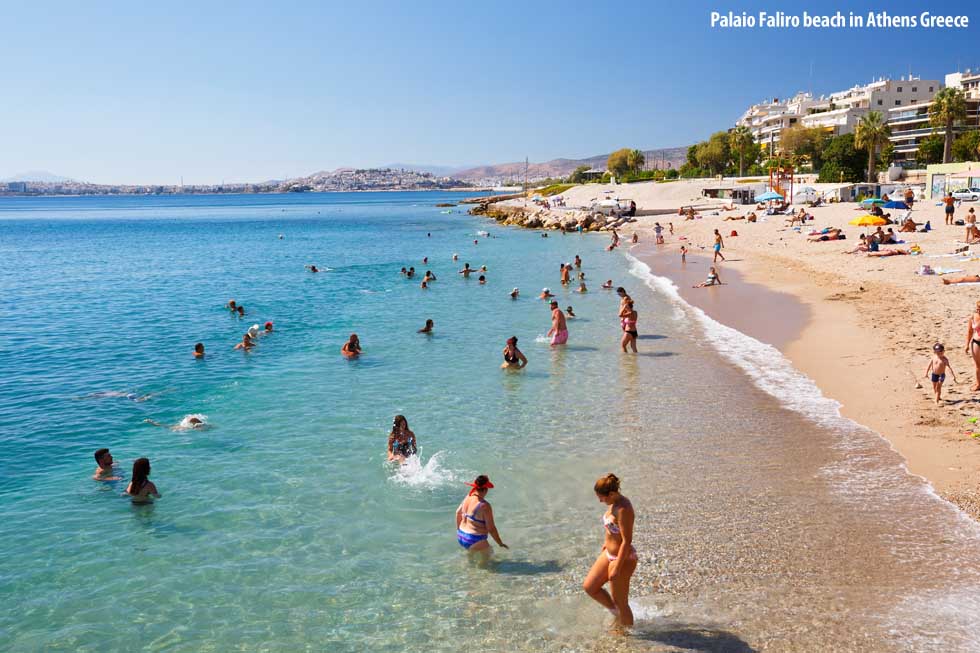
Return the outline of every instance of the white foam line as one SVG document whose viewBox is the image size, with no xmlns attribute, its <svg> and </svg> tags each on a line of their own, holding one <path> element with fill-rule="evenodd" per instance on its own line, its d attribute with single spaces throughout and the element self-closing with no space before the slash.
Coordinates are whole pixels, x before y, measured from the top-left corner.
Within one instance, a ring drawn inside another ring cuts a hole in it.
<svg viewBox="0 0 980 653">
<path fill-rule="evenodd" d="M 980 525 L 958 507 L 940 496 L 928 480 L 910 472 L 904 458 L 884 436 L 853 420 L 840 415 L 841 403 L 825 396 L 815 382 L 793 366 L 791 361 L 776 348 L 715 320 L 699 308 L 686 301 L 680 294 L 676 285 L 668 278 L 654 275 L 648 265 L 628 252 L 623 252 L 630 264 L 629 271 L 652 289 L 666 296 L 680 311 L 680 318 L 691 314 L 706 332 L 706 339 L 723 357 L 743 370 L 757 387 L 778 400 L 785 407 L 804 416 L 822 426 L 856 434 L 860 432 L 874 434 L 902 459 L 900 467 L 904 473 L 922 481 L 920 487 L 933 498 L 955 510 L 976 537 L 980 537 Z"/>
</svg>

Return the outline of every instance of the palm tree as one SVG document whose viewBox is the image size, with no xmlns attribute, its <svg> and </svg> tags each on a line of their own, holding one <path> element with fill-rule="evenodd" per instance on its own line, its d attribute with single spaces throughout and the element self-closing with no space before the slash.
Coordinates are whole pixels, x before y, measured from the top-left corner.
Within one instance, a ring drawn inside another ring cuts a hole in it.
<svg viewBox="0 0 980 653">
<path fill-rule="evenodd" d="M 868 152 L 868 182 L 873 184 L 875 175 L 875 162 L 878 144 L 884 141 L 890 133 L 890 129 L 884 121 L 881 112 L 871 112 L 862 117 L 855 130 L 855 145 L 859 148 L 866 148 Z"/>
<path fill-rule="evenodd" d="M 732 150 L 738 152 L 739 160 L 739 176 L 745 176 L 744 156 L 746 152 L 754 143 L 754 139 L 751 131 L 746 125 L 740 125 L 731 130 L 730 135 L 730 146 Z"/>
<path fill-rule="evenodd" d="M 960 88 L 947 87 L 939 91 L 934 97 L 929 110 L 930 121 L 934 128 L 941 127 L 945 128 L 943 158 L 943 163 L 951 162 L 951 149 L 954 136 L 953 131 L 954 124 L 966 119 L 966 107 L 965 96 Z"/>
<path fill-rule="evenodd" d="M 638 172 L 642 168 L 645 163 L 645 155 L 641 150 L 635 149 L 631 149 L 627 155 L 627 164 L 630 170 L 634 172 Z"/>
</svg>

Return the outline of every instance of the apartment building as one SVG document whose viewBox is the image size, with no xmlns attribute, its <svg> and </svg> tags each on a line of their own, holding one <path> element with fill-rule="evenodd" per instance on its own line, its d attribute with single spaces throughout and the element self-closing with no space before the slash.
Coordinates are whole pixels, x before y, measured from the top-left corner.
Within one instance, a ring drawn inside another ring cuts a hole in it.
<svg viewBox="0 0 980 653">
<path fill-rule="evenodd" d="M 927 99 L 915 104 L 890 108 L 887 115 L 891 133 L 889 139 L 894 146 L 893 163 L 907 168 L 918 166 L 917 158 L 918 148 L 923 138 L 933 134 L 945 137 L 945 128 L 931 126 L 929 115 L 933 93 Z M 980 128 L 980 72 L 964 71 L 945 75 L 945 87 L 962 88 L 966 97 L 967 117 L 964 122 L 954 128 L 956 133 Z"/>
</svg>

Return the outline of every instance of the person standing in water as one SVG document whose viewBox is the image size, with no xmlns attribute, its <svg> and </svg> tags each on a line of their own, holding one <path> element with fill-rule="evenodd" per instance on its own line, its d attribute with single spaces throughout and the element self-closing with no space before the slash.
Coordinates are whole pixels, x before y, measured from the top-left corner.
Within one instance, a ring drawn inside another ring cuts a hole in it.
<svg viewBox="0 0 980 653">
<path fill-rule="evenodd" d="M 466 483 L 472 488 L 457 509 L 456 514 L 457 538 L 460 545 L 470 553 L 477 553 L 486 558 L 493 553 L 488 541 L 488 534 L 501 548 L 509 548 L 501 539 L 495 525 L 492 507 L 485 499 L 489 489 L 495 487 L 486 475 L 480 475 L 471 483 Z"/>
<path fill-rule="evenodd" d="M 97 467 L 93 476 L 93 480 L 104 481 L 111 481 L 120 480 L 120 477 L 115 475 L 114 464 L 113 458 L 108 448 L 102 448 L 95 451 L 94 456 L 97 463 Z"/>
<path fill-rule="evenodd" d="M 362 353 L 362 351 L 357 334 L 351 334 L 349 341 L 342 346 L 341 351 L 342 355 L 349 358 L 356 357 Z"/>
<path fill-rule="evenodd" d="M 570 278 L 570 266 L 567 266 L 563 263 L 561 263 L 560 277 L 562 285 L 568 285 Z"/>
<path fill-rule="evenodd" d="M 393 420 L 393 426 L 388 439 L 388 447 L 387 452 L 389 461 L 396 461 L 403 463 L 410 457 L 417 454 L 417 443 L 415 435 L 408 427 L 407 419 L 402 415 L 396 415 Z"/>
<path fill-rule="evenodd" d="M 424 327 L 418 330 L 418 333 L 432 334 L 434 326 L 434 321 L 431 319 L 427 319 Z"/>
<path fill-rule="evenodd" d="M 637 347 L 636 343 L 638 338 L 637 323 L 638 314 L 635 310 L 633 300 L 629 298 L 621 314 L 623 335 L 621 343 L 622 349 L 625 354 L 631 346 L 633 353 L 637 353 Z"/>
<path fill-rule="evenodd" d="M 637 566 L 637 556 L 633 543 L 635 514 L 631 502 L 620 493 L 620 481 L 615 475 L 610 473 L 595 482 L 594 491 L 599 501 L 609 507 L 602 519 L 604 534 L 603 548 L 583 583 L 583 589 L 592 598 L 610 611 L 621 626 L 632 626 L 634 621 L 632 612 L 628 601 L 631 578 Z M 608 581 L 611 592 L 603 588 Z"/>
<path fill-rule="evenodd" d="M 204 358 L 205 354 L 205 348 L 203 343 L 199 342 L 194 345 L 194 352 L 193 354 L 195 358 Z"/>
<path fill-rule="evenodd" d="M 505 347 L 503 350 L 503 362 L 500 368 L 507 369 L 522 369 L 526 366 L 528 361 L 523 353 L 518 349 L 517 344 L 518 340 L 515 335 L 507 339 Z"/>
<path fill-rule="evenodd" d="M 161 498 L 154 483 L 148 479 L 151 470 L 150 461 L 146 458 L 138 458 L 134 463 L 132 473 L 131 480 L 127 488 L 126 493 L 131 499 L 134 504 L 143 504 L 152 503 L 154 498 Z"/>
<path fill-rule="evenodd" d="M 545 336 L 551 337 L 551 346 L 562 345 L 567 344 L 568 334 L 565 315 L 559 307 L 558 302 L 553 300 L 549 303 L 552 311 L 552 326 Z"/>
</svg>

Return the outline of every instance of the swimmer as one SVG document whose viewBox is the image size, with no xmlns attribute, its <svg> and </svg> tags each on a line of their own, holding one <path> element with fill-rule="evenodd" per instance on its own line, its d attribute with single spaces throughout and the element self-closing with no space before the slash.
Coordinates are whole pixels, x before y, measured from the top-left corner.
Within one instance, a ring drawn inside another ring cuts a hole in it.
<svg viewBox="0 0 980 653">
<path fill-rule="evenodd" d="M 553 300 L 550 304 L 552 312 L 552 326 L 549 330 L 546 335 L 551 337 L 551 346 L 563 345 L 567 343 L 568 335 L 566 319 L 559 307 L 558 302 Z"/>
<path fill-rule="evenodd" d="M 234 348 L 236 350 L 241 349 L 247 351 L 254 348 L 255 344 L 252 339 L 249 333 L 245 333 L 241 342 L 236 344 Z"/>
<path fill-rule="evenodd" d="M 431 334 L 433 331 L 434 325 L 434 321 L 431 319 L 427 319 L 424 327 L 418 330 L 418 333 L 422 333 Z"/>
<path fill-rule="evenodd" d="M 237 305 L 235 300 L 234 299 L 230 299 L 226 305 L 226 308 L 230 310 L 231 312 L 235 312 L 237 309 Z"/>
<path fill-rule="evenodd" d="M 548 299 L 555 296 L 551 292 L 549 288 L 545 287 L 546 288 L 543 288 L 540 295 L 539 294 L 539 299 Z"/>
<path fill-rule="evenodd" d="M 587 275 L 583 272 L 579 272 L 577 276 L 577 277 L 581 282 L 581 280 L 585 280 L 586 276 Z"/>
<path fill-rule="evenodd" d="M 204 358 L 205 354 L 205 347 L 203 343 L 199 342 L 194 345 L 194 352 L 193 354 L 195 358 Z"/>
<path fill-rule="evenodd" d="M 717 272 L 715 267 L 711 266 L 709 270 L 709 273 L 705 281 L 693 287 L 694 288 L 702 288 L 715 285 L 723 285 Z"/>
<path fill-rule="evenodd" d="M 481 285 L 485 285 L 486 283 L 486 279 L 485 275 L 480 275 L 478 279 L 479 284 Z"/>
<path fill-rule="evenodd" d="M 638 315 L 634 308 L 634 301 L 630 299 L 620 314 L 623 333 L 621 344 L 623 352 L 626 353 L 631 346 L 633 353 L 637 353 L 637 347 L 636 342 L 638 337 L 637 326 L 637 321 Z"/>
<path fill-rule="evenodd" d="M 264 330 L 262 334 L 267 335 L 272 333 L 274 329 L 274 326 L 272 321 L 267 321 L 264 325 Z"/>
<path fill-rule="evenodd" d="M 279 234 L 278 237 L 278 239 L 282 240 L 284 239 L 284 235 L 283 234 Z"/>
<path fill-rule="evenodd" d="M 238 305 L 236 310 L 239 317 L 244 317 L 245 313 L 245 309 L 242 305 Z"/>
<path fill-rule="evenodd" d="M 393 420 L 393 426 L 388 439 L 387 452 L 388 460 L 404 463 L 407 458 L 417 454 L 417 443 L 415 435 L 408 427 L 407 419 L 402 415 L 396 415 Z"/>
<path fill-rule="evenodd" d="M 452 260 L 454 261 L 458 261 L 458 254 L 456 253 L 455 252 L 452 256 Z"/>
<path fill-rule="evenodd" d="M 487 272 L 487 267 L 485 264 L 480 267 L 480 271 L 483 272 Z"/>
<path fill-rule="evenodd" d="M 528 361 L 523 353 L 518 349 L 517 344 L 518 340 L 516 336 L 512 336 L 507 339 L 505 347 L 503 350 L 503 362 L 500 367 L 503 369 L 522 369 L 526 366 Z"/>
<path fill-rule="evenodd" d="M 467 483 L 472 489 L 458 507 L 456 513 L 457 539 L 460 545 L 470 553 L 477 553 L 485 560 L 493 553 L 488 541 L 488 534 L 501 548 L 509 548 L 501 539 L 497 530 L 491 505 L 485 500 L 488 490 L 494 487 L 486 475 L 480 475 L 471 483 Z"/>
<path fill-rule="evenodd" d="M 511 291 L 510 296 L 512 300 L 516 300 L 518 298 L 519 294 L 519 288 L 516 287 Z"/>
<path fill-rule="evenodd" d="M 585 281 L 581 281 L 579 288 L 575 291 L 580 293 L 584 293 L 588 292 L 588 290 Z"/>
<path fill-rule="evenodd" d="M 473 243 L 475 244 L 473 245 L 478 245 L 478 240 L 476 239 L 474 239 Z"/>
<path fill-rule="evenodd" d="M 253 342 L 257 341 L 259 334 L 259 324 L 254 324 L 246 330 Z"/>
<path fill-rule="evenodd" d="M 152 503 L 154 498 L 160 498 L 160 495 L 154 483 L 148 479 L 151 471 L 150 461 L 146 458 L 139 458 L 134 462 L 131 479 L 125 493 L 131 497 L 132 503 L 137 504 L 143 504 Z"/>
<path fill-rule="evenodd" d="M 402 267 L 400 271 L 400 274 L 404 276 L 407 275 L 407 268 L 403 267 Z"/>
<path fill-rule="evenodd" d="M 341 352 L 345 357 L 352 358 L 356 357 L 362 353 L 362 351 L 358 336 L 355 334 L 351 334 L 349 341 L 342 346 Z"/>
<path fill-rule="evenodd" d="M 415 276 L 415 268 L 410 266 L 407 272 L 407 278 L 411 278 Z"/>
<path fill-rule="evenodd" d="M 612 289 L 613 285 L 613 280 L 609 279 L 604 283 L 602 284 L 601 288 L 604 289 Z"/>
<path fill-rule="evenodd" d="M 571 266 L 567 266 L 563 263 L 561 263 L 560 273 L 561 285 L 568 285 L 570 278 L 570 270 Z"/>
<path fill-rule="evenodd" d="M 155 426 L 167 428 L 173 431 L 183 431 L 192 429 L 199 430 L 207 429 L 210 425 L 203 419 L 195 415 L 190 415 L 184 417 L 181 421 L 173 425 L 164 424 L 152 419 L 144 419 L 143 422 Z"/>
<path fill-rule="evenodd" d="M 567 317 L 572 318 L 578 317 L 574 314 L 573 307 L 569 305 L 566 309 L 566 313 Z"/>
<path fill-rule="evenodd" d="M 468 262 L 464 264 L 463 269 L 459 270 L 458 274 L 462 274 L 465 278 L 469 278 L 470 274 L 476 271 L 471 268 Z"/>
<path fill-rule="evenodd" d="M 581 258 L 577 253 L 574 258 L 574 266 L 577 268 L 581 268 L 582 262 Z"/>
<path fill-rule="evenodd" d="M 422 262 L 423 264 L 427 264 L 428 262 L 428 257 L 426 256 L 427 257 L 423 257 Z"/>
<path fill-rule="evenodd" d="M 595 483 L 594 490 L 599 501 L 610 507 L 602 518 L 604 533 L 604 546 L 583 583 L 583 589 L 589 596 L 611 612 L 621 626 L 633 626 L 633 616 L 628 599 L 631 578 L 637 566 L 637 557 L 633 542 L 635 514 L 630 501 L 619 492 L 621 482 L 614 474 L 607 474 Z M 603 587 L 608 581 L 611 593 Z"/>
<path fill-rule="evenodd" d="M 305 268 L 309 270 L 311 273 L 315 273 L 319 272 L 319 270 L 316 265 L 310 264 L 305 266 Z"/>
<path fill-rule="evenodd" d="M 120 480 L 120 477 L 116 476 L 114 472 L 114 460 L 108 448 L 102 448 L 95 451 L 94 456 L 97 463 L 97 467 L 93 476 L 93 480 L 104 481 L 113 481 Z"/>
<path fill-rule="evenodd" d="M 425 273 L 423 280 L 428 282 L 437 280 L 436 277 L 431 271 L 427 270 Z"/>
<path fill-rule="evenodd" d="M 424 280 L 423 280 L 420 285 L 420 288 L 423 289 L 428 289 L 428 282 Z"/>
</svg>

